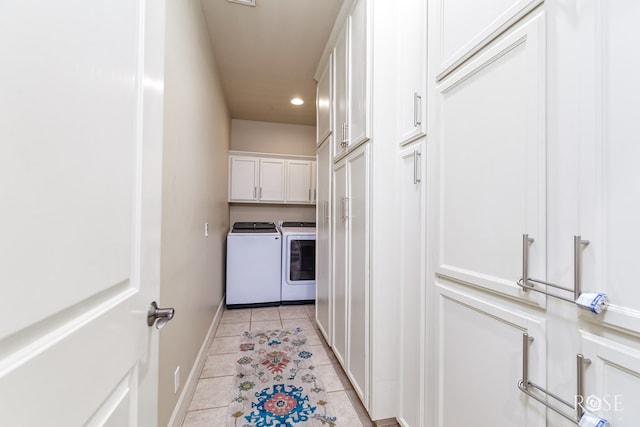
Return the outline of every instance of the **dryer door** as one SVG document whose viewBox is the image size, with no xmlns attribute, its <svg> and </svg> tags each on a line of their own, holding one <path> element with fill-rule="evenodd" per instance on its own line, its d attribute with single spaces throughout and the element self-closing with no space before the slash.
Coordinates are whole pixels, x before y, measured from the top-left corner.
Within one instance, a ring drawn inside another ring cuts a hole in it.
<svg viewBox="0 0 640 427">
<path fill-rule="evenodd" d="M 286 258 L 285 280 L 288 285 L 306 285 L 315 283 L 315 241 L 316 239 L 314 235 L 289 235 L 286 240 L 287 247 L 285 252 Z"/>
</svg>

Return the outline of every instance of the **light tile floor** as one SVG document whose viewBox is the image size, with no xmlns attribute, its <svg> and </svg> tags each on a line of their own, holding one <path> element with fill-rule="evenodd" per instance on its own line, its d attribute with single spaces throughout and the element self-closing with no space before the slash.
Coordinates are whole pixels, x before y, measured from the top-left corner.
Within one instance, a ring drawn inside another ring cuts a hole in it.
<svg viewBox="0 0 640 427">
<path fill-rule="evenodd" d="M 235 354 L 241 334 L 246 330 L 258 330 L 300 327 L 307 338 L 309 346 L 314 356 L 318 371 L 325 385 L 330 402 L 341 426 L 356 427 L 373 427 L 374 423 L 369 418 L 353 388 L 321 334 L 315 327 L 315 305 L 292 305 L 286 306 L 251 309 L 226 310 L 207 354 L 207 358 L 190 405 L 189 410 L 183 423 L 183 427 L 222 427 L 226 425 L 226 415 L 235 373 Z"/>
</svg>

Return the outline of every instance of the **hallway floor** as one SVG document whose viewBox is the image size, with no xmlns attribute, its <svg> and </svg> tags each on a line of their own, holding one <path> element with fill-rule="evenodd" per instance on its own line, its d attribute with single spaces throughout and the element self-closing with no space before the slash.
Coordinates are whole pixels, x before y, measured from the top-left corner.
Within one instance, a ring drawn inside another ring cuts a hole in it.
<svg viewBox="0 0 640 427">
<path fill-rule="evenodd" d="M 229 396 L 234 382 L 236 350 L 241 334 L 247 330 L 259 330 L 300 327 L 308 340 L 308 344 L 314 356 L 318 371 L 327 390 L 329 401 L 338 419 L 338 425 L 353 427 L 371 427 L 375 425 L 370 419 L 338 362 L 319 331 L 315 327 L 314 315 L 315 305 L 297 305 L 251 309 L 225 310 L 214 339 L 207 353 L 207 358 L 187 414 L 182 426 L 187 427 L 222 426 L 226 425 L 226 415 Z"/>
</svg>

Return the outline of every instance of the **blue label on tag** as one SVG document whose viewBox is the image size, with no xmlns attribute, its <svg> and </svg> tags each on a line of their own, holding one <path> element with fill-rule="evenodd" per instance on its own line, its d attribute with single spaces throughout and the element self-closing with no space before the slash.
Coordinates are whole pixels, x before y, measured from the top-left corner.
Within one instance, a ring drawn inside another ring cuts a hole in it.
<svg viewBox="0 0 640 427">
<path fill-rule="evenodd" d="M 590 305 L 590 310 L 595 313 L 597 314 L 597 312 L 596 308 L 598 305 L 598 304 L 604 295 L 605 294 L 600 293 L 595 297 Z M 599 427 L 599 426 L 600 425 L 596 426 Z"/>
</svg>

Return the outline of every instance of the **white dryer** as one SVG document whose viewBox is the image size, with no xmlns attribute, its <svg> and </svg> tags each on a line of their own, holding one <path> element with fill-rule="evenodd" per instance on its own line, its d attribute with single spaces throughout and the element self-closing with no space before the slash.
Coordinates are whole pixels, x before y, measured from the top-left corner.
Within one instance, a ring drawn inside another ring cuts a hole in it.
<svg viewBox="0 0 640 427">
<path fill-rule="evenodd" d="M 281 299 L 283 303 L 306 303 L 315 301 L 315 264 L 316 230 L 314 222 L 283 222 L 280 229 L 282 236 L 282 264 Z"/>
<path fill-rule="evenodd" d="M 238 308 L 254 306 L 280 305 L 281 262 L 282 238 L 274 223 L 262 222 L 236 222 L 227 236 L 226 306 L 230 308 Z"/>
</svg>

